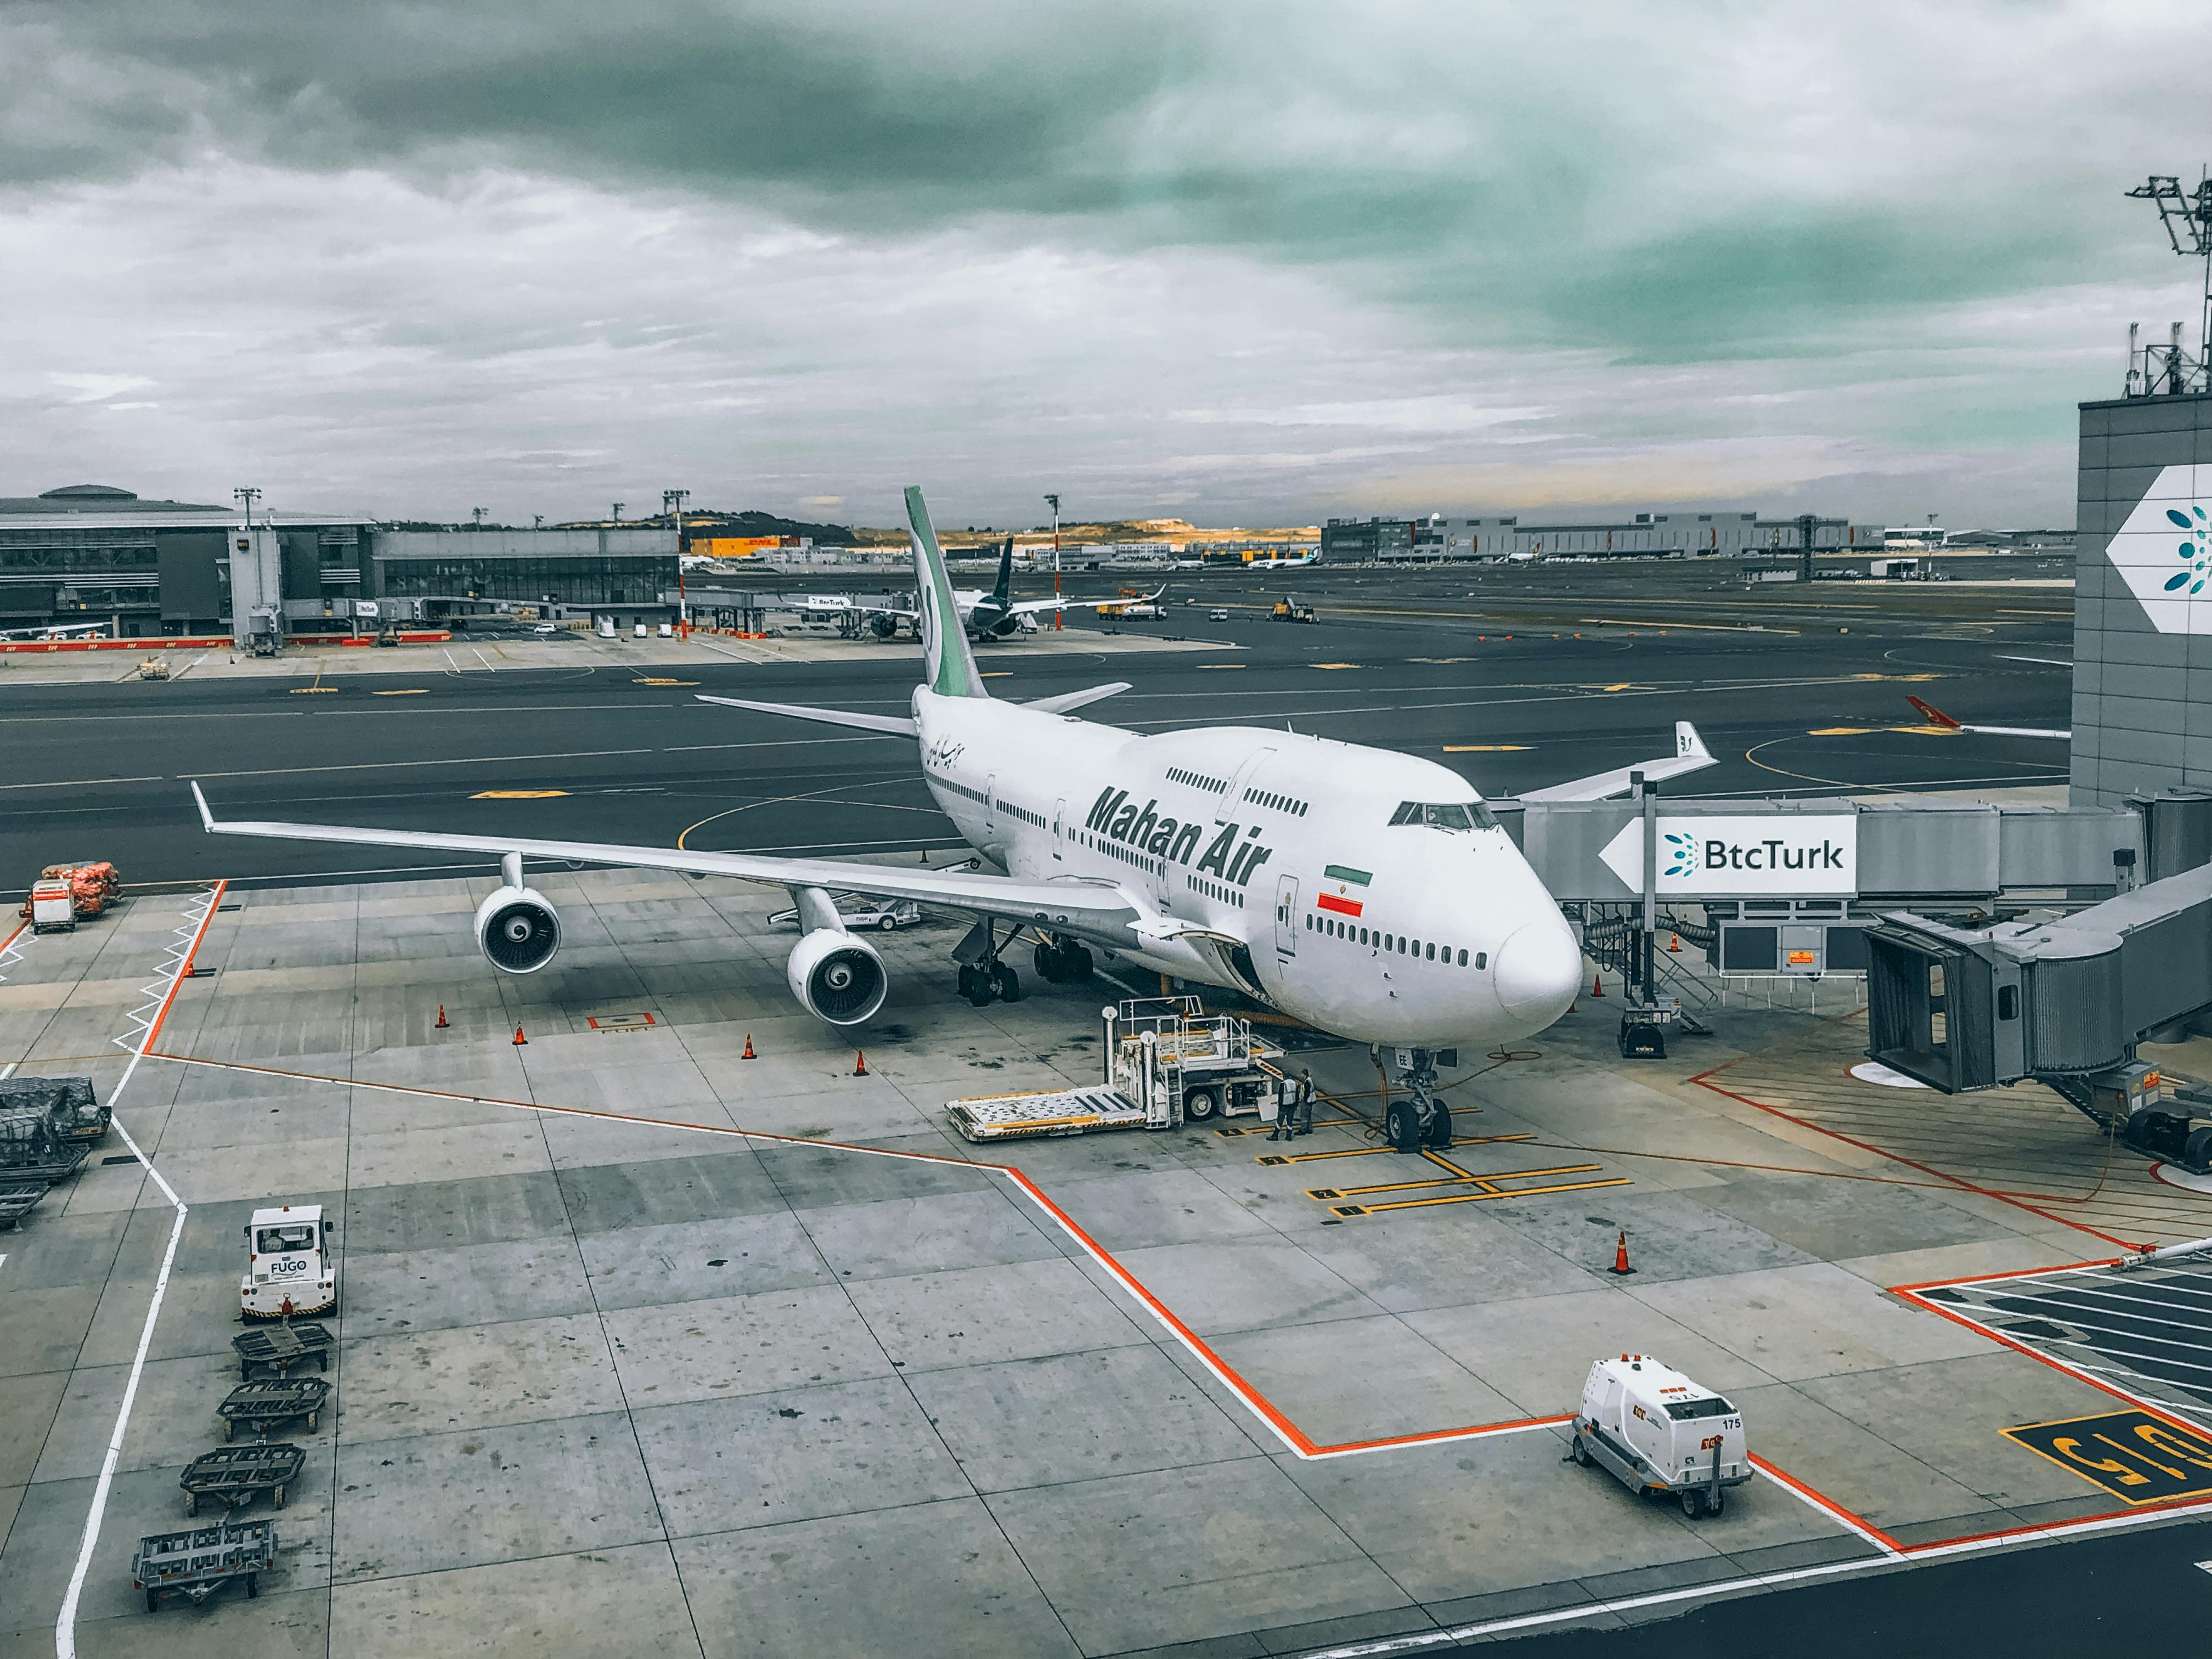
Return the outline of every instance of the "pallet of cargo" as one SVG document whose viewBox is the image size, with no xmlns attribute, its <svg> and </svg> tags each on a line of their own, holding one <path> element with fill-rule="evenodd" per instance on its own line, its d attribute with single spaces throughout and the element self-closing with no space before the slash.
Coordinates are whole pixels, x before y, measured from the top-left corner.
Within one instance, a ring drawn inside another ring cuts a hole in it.
<svg viewBox="0 0 2212 1659">
<path fill-rule="evenodd" d="M 185 1467 L 179 1480 L 185 1496 L 185 1514 L 196 1515 L 202 1498 L 214 1498 L 233 1510 L 250 1504 L 262 1492 L 270 1493 L 275 1508 L 283 1508 L 287 1488 L 296 1481 L 306 1462 L 306 1451 L 293 1443 L 265 1442 L 221 1448 L 202 1455 Z"/>
<path fill-rule="evenodd" d="M 133 1556 L 131 1565 L 133 1588 L 144 1593 L 148 1611 L 155 1611 L 164 1595 L 180 1594 L 198 1605 L 230 1581 L 243 1579 L 248 1598 L 258 1596 L 259 1573 L 274 1570 L 278 1544 L 272 1521 L 237 1522 L 227 1520 L 213 1526 L 143 1536 Z"/>
<path fill-rule="evenodd" d="M 251 1329 L 233 1336 L 233 1346 L 240 1356 L 241 1380 L 251 1381 L 255 1365 L 273 1366 L 280 1378 L 287 1376 L 291 1367 L 313 1358 L 320 1370 L 326 1372 L 333 1340 L 328 1329 L 314 1323 L 295 1324 L 288 1322 Z"/>
<path fill-rule="evenodd" d="M 222 1420 L 226 1442 L 232 1440 L 240 1423 L 250 1427 L 263 1439 L 273 1425 L 300 1419 L 310 1433 L 316 1429 L 331 1388 L 326 1379 L 319 1376 L 264 1378 L 242 1382 L 216 1407 Z"/>
</svg>

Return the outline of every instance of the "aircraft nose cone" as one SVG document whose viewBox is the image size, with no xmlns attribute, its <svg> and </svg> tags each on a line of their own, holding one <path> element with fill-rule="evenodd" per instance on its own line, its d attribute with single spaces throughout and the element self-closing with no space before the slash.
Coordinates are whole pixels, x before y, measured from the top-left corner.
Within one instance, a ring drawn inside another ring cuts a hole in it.
<svg viewBox="0 0 2212 1659">
<path fill-rule="evenodd" d="M 1526 924 L 1511 934 L 1492 958 L 1493 981 L 1503 1006 L 1511 1016 L 1528 1021 L 1531 1031 L 1544 1028 L 1565 1013 L 1578 991 L 1583 957 L 1575 938 L 1562 919 Z"/>
</svg>

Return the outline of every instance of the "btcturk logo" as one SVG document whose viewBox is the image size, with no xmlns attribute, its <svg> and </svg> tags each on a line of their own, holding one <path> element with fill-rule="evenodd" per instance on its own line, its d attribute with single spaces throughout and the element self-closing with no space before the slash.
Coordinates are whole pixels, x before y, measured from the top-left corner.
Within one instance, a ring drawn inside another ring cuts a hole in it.
<svg viewBox="0 0 2212 1659">
<path fill-rule="evenodd" d="M 1662 873 L 1668 878 L 1686 877 L 1695 873 L 1697 867 L 1697 851 L 1696 838 L 1689 835 L 1674 832 L 1663 832 L 1662 839 L 1669 862 Z"/>
<path fill-rule="evenodd" d="M 2192 516 L 2170 507 L 2165 514 L 2172 523 L 2194 538 L 2179 543 L 2179 556 L 2190 567 L 2167 579 L 2163 585 L 2164 592 L 2174 592 L 2186 586 L 2191 598 L 2203 592 L 2207 581 L 2208 546 L 2212 546 L 2212 522 L 2203 507 L 2192 503 Z"/>
</svg>

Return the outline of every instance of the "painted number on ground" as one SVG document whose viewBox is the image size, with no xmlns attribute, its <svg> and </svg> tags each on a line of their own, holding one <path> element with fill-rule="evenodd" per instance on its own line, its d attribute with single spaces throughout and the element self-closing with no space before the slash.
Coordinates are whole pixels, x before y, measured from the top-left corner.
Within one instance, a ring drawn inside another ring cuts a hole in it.
<svg viewBox="0 0 2212 1659">
<path fill-rule="evenodd" d="M 2132 1506 L 2212 1494 L 2212 1441 L 2176 1427 L 2142 1411 L 2124 1412 L 2008 1428 L 2002 1431 L 2009 1438 L 2093 1482 Z"/>
</svg>

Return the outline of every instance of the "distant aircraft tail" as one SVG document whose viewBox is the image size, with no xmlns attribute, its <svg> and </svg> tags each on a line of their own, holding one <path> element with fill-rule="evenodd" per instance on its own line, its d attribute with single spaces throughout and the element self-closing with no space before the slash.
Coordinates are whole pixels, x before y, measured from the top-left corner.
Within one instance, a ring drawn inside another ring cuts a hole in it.
<svg viewBox="0 0 2212 1659">
<path fill-rule="evenodd" d="M 1907 701 L 1932 725 L 1951 731 L 1963 730 L 1961 723 L 1932 706 L 1917 696 L 1907 694 Z"/>
<path fill-rule="evenodd" d="M 916 598 L 927 686 L 939 696 L 980 698 L 986 696 L 969 644 L 941 550 L 920 486 L 911 486 L 905 491 L 916 575 Z"/>
<path fill-rule="evenodd" d="M 1010 534 L 1003 544 L 1000 565 L 993 596 L 1002 613 L 1010 601 L 1012 561 L 1015 540 Z"/>
</svg>

